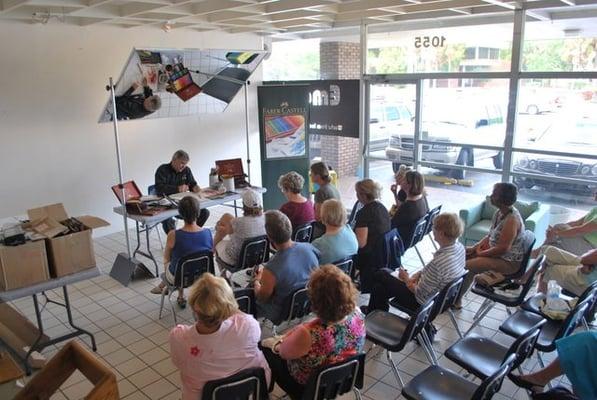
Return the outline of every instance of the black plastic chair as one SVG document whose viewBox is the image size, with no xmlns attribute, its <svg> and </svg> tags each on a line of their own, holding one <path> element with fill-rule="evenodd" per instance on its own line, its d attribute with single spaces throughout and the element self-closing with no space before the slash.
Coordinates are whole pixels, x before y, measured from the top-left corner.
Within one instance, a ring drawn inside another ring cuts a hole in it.
<svg viewBox="0 0 597 400">
<path fill-rule="evenodd" d="M 271 322 L 274 324 L 273 329 L 273 334 L 277 336 L 279 326 L 286 322 L 290 323 L 292 320 L 302 318 L 308 315 L 311 311 L 307 288 L 303 286 L 293 290 L 292 295 L 287 298 L 284 304 L 281 319 Z"/>
<path fill-rule="evenodd" d="M 347 224 L 353 229 L 354 229 L 356 222 L 356 217 L 361 208 L 363 208 L 363 204 L 359 201 L 357 200 L 354 204 L 349 215 L 347 217 Z"/>
<path fill-rule="evenodd" d="M 463 283 L 464 276 L 455 279 L 446 285 L 444 287 L 438 294 L 428 320 L 428 324 L 432 323 L 438 315 L 447 312 L 460 338 L 463 337 L 451 308 L 458 297 Z M 424 329 L 421 334 L 425 336 L 425 344 L 428 348 L 429 352 L 433 358 L 435 364 L 437 364 L 437 357 L 434 350 L 432 340 L 427 334 Z M 390 305 L 406 313 L 411 313 L 411 311 L 403 308 L 400 304 L 398 299 L 395 298 L 390 301 Z"/>
<path fill-rule="evenodd" d="M 349 358 L 341 362 L 326 366 L 317 372 L 311 375 L 305 387 L 302 398 L 304 400 L 313 400 L 334 399 L 341 395 L 353 391 L 357 399 L 361 399 L 360 390 L 363 386 L 364 378 L 365 354 L 363 353 Z"/>
<path fill-rule="evenodd" d="M 588 322 L 594 314 L 597 301 L 597 280 L 590 285 L 585 290 L 577 299 L 577 303 L 579 303 L 589 299 L 589 305 L 585 314 L 582 319 L 582 323 L 586 330 L 589 330 Z M 542 293 L 538 293 L 525 301 L 521 306 L 522 309 L 545 317 L 541 311 L 541 307 L 547 297 Z M 577 297 L 572 293 L 567 293 L 568 297 Z"/>
<path fill-rule="evenodd" d="M 383 239 L 384 263 L 383 267 L 391 269 L 395 269 L 401 267 L 401 256 L 404 254 L 405 250 L 404 244 L 399 234 L 398 230 L 394 228 L 384 234 Z"/>
<path fill-rule="evenodd" d="M 402 393 L 406 399 L 411 400 L 489 400 L 500 390 L 504 379 L 510 371 L 515 360 L 515 356 L 511 355 L 496 372 L 487 378 L 479 385 L 476 384 L 447 369 L 437 366 L 431 366 L 416 376 L 402 389 Z"/>
<path fill-rule="evenodd" d="M 354 262 L 353 257 L 355 256 L 351 256 L 343 259 L 342 260 L 338 260 L 332 263 L 333 264 L 340 269 L 345 273 L 352 278 L 354 278 L 353 274 L 354 272 Z"/>
<path fill-rule="evenodd" d="M 162 293 L 160 304 L 159 317 L 161 320 L 164 303 L 164 298 L 167 296 L 175 323 L 177 323 L 177 319 L 174 305 L 172 304 L 171 295 L 179 289 L 183 289 L 192 285 L 202 274 L 207 272 L 215 274 L 213 258 L 213 253 L 210 251 L 206 252 L 205 251 L 191 254 L 181 258 L 176 266 L 174 275 L 175 279 L 174 283 L 169 283 L 163 273 L 161 277 L 166 286 Z"/>
<path fill-rule="evenodd" d="M 427 217 L 427 225 L 426 225 L 424 237 L 429 237 L 430 240 L 435 249 L 438 250 L 438 247 L 435 241 L 432 237 L 431 235 L 433 226 L 433 222 L 435 218 L 439 215 L 441 211 L 442 205 L 439 205 L 428 212 Z"/>
<path fill-rule="evenodd" d="M 202 400 L 245 400 L 249 399 L 258 400 L 264 400 L 269 398 L 265 372 L 263 368 L 248 368 L 226 378 L 216 380 L 208 381 L 203 388 L 202 396 Z"/>
<path fill-rule="evenodd" d="M 506 359 L 511 355 L 517 356 L 511 369 L 519 368 L 522 363 L 531 356 L 542 327 L 547 322 L 543 319 L 522 335 L 517 338 L 509 347 L 507 347 L 491 339 L 474 334 L 470 335 L 459 340 L 446 350 L 444 354 L 447 358 L 474 375 L 481 379 L 485 379 L 497 371 Z"/>
<path fill-rule="evenodd" d="M 308 223 L 299 226 L 295 229 L 292 235 L 292 240 L 296 242 L 304 242 L 308 243 L 311 242 L 313 230 L 313 226 L 312 223 Z"/>
<path fill-rule="evenodd" d="M 266 235 L 256 237 L 245 239 L 240 250 L 238 261 L 234 266 L 226 263 L 218 257 L 217 260 L 219 265 L 226 269 L 228 271 L 232 273 L 242 270 L 252 268 L 263 263 L 269 259 L 269 241 Z"/>
<path fill-rule="evenodd" d="M 428 320 L 432 310 L 436 297 L 434 296 L 421 306 L 409 319 L 398 316 L 389 312 L 377 310 L 370 313 L 365 319 L 366 333 L 366 338 L 373 343 L 380 346 L 386 350 L 386 356 L 394 374 L 398 382 L 404 387 L 404 384 L 399 372 L 391 356 L 391 352 L 396 352 L 400 351 L 412 340 L 420 335 Z M 433 360 L 426 350 L 426 354 L 432 364 Z"/>
<path fill-rule="evenodd" d="M 486 298 L 475 314 L 472 325 L 465 334 L 466 337 L 481 321 L 494 306 L 498 303 L 506 306 L 506 312 L 510 315 L 509 307 L 518 307 L 524 302 L 533 284 L 534 277 L 545 261 L 545 256 L 541 256 L 536 259 L 527 270 L 527 265 L 529 261 L 531 252 L 535 241 L 533 240 L 526 253 L 522 261 L 520 269 L 526 273 L 528 270 L 528 279 L 522 286 L 521 290 L 518 295 L 512 296 L 506 294 L 494 293 L 495 287 L 488 287 L 475 283 L 470 292 Z M 506 282 L 511 281 L 507 278 Z"/>
<path fill-rule="evenodd" d="M 238 288 L 233 290 L 234 296 L 238 304 L 240 310 L 246 314 L 255 315 L 256 309 L 256 303 L 255 296 L 253 288 Z"/>
<path fill-rule="evenodd" d="M 535 345 L 535 349 L 538 350 L 537 356 L 541 367 L 546 367 L 539 352 L 553 352 L 556 348 L 555 342 L 559 339 L 569 336 L 579 324 L 589 305 L 588 301 L 586 300 L 577 304 L 573 310 L 569 313 L 565 320 L 561 321 L 547 320 L 541 329 L 540 334 Z M 519 310 L 509 317 L 499 328 L 499 330 L 512 337 L 518 338 L 526 332 L 532 327 L 544 319 L 543 317 L 537 314 L 523 310 Z"/>
<path fill-rule="evenodd" d="M 429 214 L 422 217 L 416 222 L 410 242 L 405 249 L 414 248 L 423 266 L 425 266 L 425 262 L 421 254 L 416 245 L 418 243 L 423 239 L 426 234 L 426 230 L 428 223 L 428 218 Z"/>
</svg>

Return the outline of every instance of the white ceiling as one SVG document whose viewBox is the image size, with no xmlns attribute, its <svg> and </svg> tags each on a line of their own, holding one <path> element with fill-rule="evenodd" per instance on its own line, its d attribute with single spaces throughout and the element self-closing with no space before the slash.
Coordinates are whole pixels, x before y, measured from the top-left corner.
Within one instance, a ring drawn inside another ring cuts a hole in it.
<svg viewBox="0 0 597 400">
<path fill-rule="evenodd" d="M 218 30 L 233 33 L 248 32 L 281 38 L 315 37 L 328 35 L 333 32 L 353 32 L 362 22 L 369 25 L 402 24 L 424 21 L 441 24 L 443 20 L 458 20 L 502 16 L 516 7 L 525 7 L 530 20 L 555 21 L 580 17 L 597 17 L 597 0 L 362 0 L 112 0 L 0 0 L 0 20 L 11 20 L 26 23 L 61 23 L 81 26 L 112 25 L 128 28 L 147 26 L 162 29 L 166 23 L 173 29 L 188 29 L 201 31 Z"/>
</svg>

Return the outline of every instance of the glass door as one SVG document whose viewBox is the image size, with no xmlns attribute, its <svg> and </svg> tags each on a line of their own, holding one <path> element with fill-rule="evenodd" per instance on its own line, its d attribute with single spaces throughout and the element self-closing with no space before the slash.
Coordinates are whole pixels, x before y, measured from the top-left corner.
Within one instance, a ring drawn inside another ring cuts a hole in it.
<svg viewBox="0 0 597 400">
<path fill-rule="evenodd" d="M 417 102 L 416 103 L 417 85 L 413 80 L 406 82 L 378 83 L 369 83 L 367 92 L 366 113 L 367 126 L 365 137 L 365 175 L 378 182 L 384 187 L 389 187 L 394 181 L 393 176 L 401 164 L 414 165 L 414 143 Z M 391 194 L 388 189 L 382 192 L 384 202 L 390 200 Z"/>
</svg>

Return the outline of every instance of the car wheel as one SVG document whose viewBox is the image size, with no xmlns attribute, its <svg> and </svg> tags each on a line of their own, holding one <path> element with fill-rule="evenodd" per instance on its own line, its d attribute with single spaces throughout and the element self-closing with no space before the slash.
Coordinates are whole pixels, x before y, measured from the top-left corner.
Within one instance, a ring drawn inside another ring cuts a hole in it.
<svg viewBox="0 0 597 400">
<path fill-rule="evenodd" d="M 527 106 L 527 114 L 534 115 L 538 114 L 539 112 L 538 106 L 534 105 L 531 105 Z"/>
<path fill-rule="evenodd" d="M 492 157 L 493 161 L 493 164 L 496 169 L 502 169 L 503 167 L 503 151 L 500 151 L 498 154 Z"/>
<path fill-rule="evenodd" d="M 471 154 L 469 149 L 461 149 L 458 158 L 456 162 L 457 165 L 468 166 L 473 164 L 470 161 L 470 154 Z M 465 179 L 466 175 L 466 171 L 464 170 L 458 170 L 454 169 L 452 170 L 451 171 L 451 176 L 456 179 Z"/>
</svg>

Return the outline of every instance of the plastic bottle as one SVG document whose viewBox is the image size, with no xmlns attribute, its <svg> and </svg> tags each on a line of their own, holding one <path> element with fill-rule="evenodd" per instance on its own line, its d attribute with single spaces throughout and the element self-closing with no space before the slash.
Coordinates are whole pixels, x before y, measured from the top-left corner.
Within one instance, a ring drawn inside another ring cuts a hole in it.
<svg viewBox="0 0 597 400">
<path fill-rule="evenodd" d="M 561 293 L 561 288 L 555 280 L 550 280 L 548 283 L 546 299 L 546 304 L 548 308 L 555 308 Z"/>
</svg>

